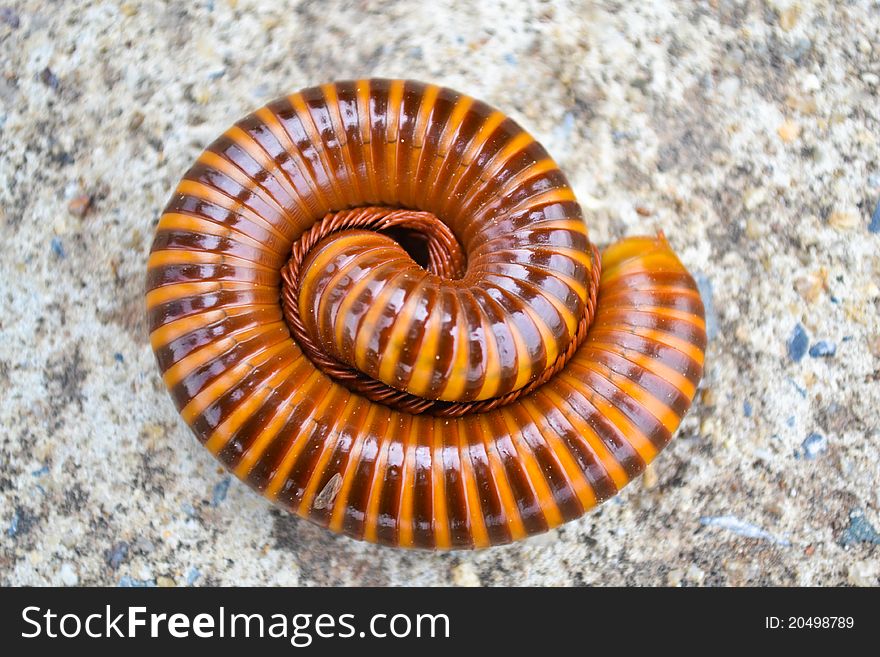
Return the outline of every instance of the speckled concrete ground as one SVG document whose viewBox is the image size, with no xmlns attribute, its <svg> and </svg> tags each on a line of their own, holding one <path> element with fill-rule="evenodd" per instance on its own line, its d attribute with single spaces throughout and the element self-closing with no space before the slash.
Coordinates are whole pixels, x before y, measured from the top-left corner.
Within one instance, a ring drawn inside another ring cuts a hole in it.
<svg viewBox="0 0 880 657">
<path fill-rule="evenodd" d="M 880 245 L 880 101 L 880 3 L 873 1 L 481 3 L 345 2 L 282 3 L 211 0 L 193 3 L 123 2 L 3 2 L 0 15 L 0 482 L 0 584 L 414 584 L 877 585 L 880 581 Z M 513 546 L 471 554 L 403 553 L 342 539 L 277 511 L 221 470 L 188 433 L 162 386 L 142 322 L 143 272 L 153 227 L 174 184 L 205 144 L 240 116 L 286 91 L 332 79 L 369 75 L 411 77 L 445 83 L 508 110 L 543 141 L 573 181 L 597 242 L 661 228 L 699 279 L 709 302 L 712 338 L 704 389 L 675 441 L 643 479 L 605 507 L 553 533 Z"/>
</svg>

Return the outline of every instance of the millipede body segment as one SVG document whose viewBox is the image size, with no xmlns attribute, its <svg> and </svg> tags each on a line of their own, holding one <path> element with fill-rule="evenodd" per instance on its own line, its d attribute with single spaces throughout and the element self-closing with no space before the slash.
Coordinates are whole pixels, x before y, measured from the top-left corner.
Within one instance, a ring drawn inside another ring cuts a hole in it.
<svg viewBox="0 0 880 657">
<path fill-rule="evenodd" d="M 582 212 L 564 175 L 543 148 L 514 121 L 483 103 L 445 88 L 410 81 L 373 79 L 325 84 L 277 100 L 239 121 L 205 150 L 183 177 L 159 221 L 148 264 L 146 301 L 151 341 L 162 375 L 186 423 L 225 467 L 280 506 L 350 537 L 401 547 L 472 548 L 505 543 L 558 526 L 611 497 L 643 470 L 670 440 L 693 399 L 702 371 L 706 337 L 701 299 L 692 278 L 661 236 L 625 239 L 599 254 L 590 243 Z"/>
</svg>

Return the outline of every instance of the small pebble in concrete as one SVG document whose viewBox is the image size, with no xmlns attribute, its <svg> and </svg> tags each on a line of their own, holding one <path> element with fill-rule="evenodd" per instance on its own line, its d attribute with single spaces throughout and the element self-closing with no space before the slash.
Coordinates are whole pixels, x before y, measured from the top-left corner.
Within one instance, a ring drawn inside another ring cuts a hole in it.
<svg viewBox="0 0 880 657">
<path fill-rule="evenodd" d="M 77 586 L 79 582 L 78 574 L 73 566 L 69 563 L 66 562 L 62 564 L 59 573 L 62 583 L 66 586 Z"/>
<path fill-rule="evenodd" d="M 718 330 L 718 325 L 717 318 L 714 307 L 713 292 L 713 287 L 710 279 L 707 275 L 698 272 L 694 274 L 694 278 L 704 305 L 707 337 L 712 340 L 717 336 Z"/>
<path fill-rule="evenodd" d="M 802 398 L 806 398 L 807 394 L 806 388 L 799 384 L 793 379 L 790 376 L 787 380 L 794 388 Z"/>
<path fill-rule="evenodd" d="M 112 570 L 116 570 L 127 559 L 129 551 L 129 544 L 123 540 L 114 545 L 111 549 L 107 551 L 105 560 Z"/>
<path fill-rule="evenodd" d="M 52 238 L 50 246 L 54 254 L 57 258 L 62 259 L 66 257 L 62 242 L 60 238 L 56 236 Z"/>
<path fill-rule="evenodd" d="M 800 126 L 796 123 L 792 121 L 786 121 L 781 125 L 780 125 L 777 131 L 779 136 L 784 142 L 789 143 L 795 140 L 799 137 L 801 130 Z"/>
<path fill-rule="evenodd" d="M 212 506 L 218 506 L 226 498 L 231 481 L 231 477 L 226 477 L 214 486 L 212 500 Z"/>
<path fill-rule="evenodd" d="M 809 338 L 803 326 L 799 322 L 795 327 L 788 341 L 788 354 L 792 361 L 796 362 L 800 362 L 807 352 L 809 344 Z"/>
<path fill-rule="evenodd" d="M 118 581 L 118 586 L 123 588 L 142 587 L 156 587 L 156 582 L 152 580 L 139 580 L 132 578 L 129 576 L 124 576 Z"/>
<path fill-rule="evenodd" d="M 700 523 L 705 526 L 714 526 L 719 527 L 745 537 L 765 540 L 782 545 L 786 546 L 790 545 L 790 541 L 782 537 L 778 537 L 771 533 L 756 525 L 746 522 L 735 516 L 728 515 L 713 517 L 705 516 L 700 518 Z"/>
<path fill-rule="evenodd" d="M 452 580 L 455 585 L 461 587 L 477 587 L 481 584 L 478 573 L 470 562 L 462 562 L 452 568 Z"/>
<path fill-rule="evenodd" d="M 866 518 L 863 510 L 859 509 L 853 509 L 850 513 L 850 521 L 849 525 L 843 533 L 839 541 L 841 545 L 846 546 L 862 543 L 868 543 L 880 545 L 880 534 L 870 522 Z"/>
<path fill-rule="evenodd" d="M 828 446 L 827 439 L 821 434 L 813 432 L 802 442 L 803 455 L 806 459 L 811 460 L 815 459 L 821 454 L 827 451 Z"/>
<path fill-rule="evenodd" d="M 0 21 L 13 29 L 20 27 L 20 19 L 17 13 L 12 8 L 6 7 L 0 7 Z"/>
<path fill-rule="evenodd" d="M 743 412 L 746 417 L 750 418 L 753 414 L 753 408 L 751 403 L 747 399 L 743 404 Z"/>
<path fill-rule="evenodd" d="M 558 125 L 554 131 L 554 138 L 561 143 L 565 143 L 570 139 L 575 127 L 575 120 L 574 115 L 570 112 L 566 112 L 563 117 L 562 122 Z"/>
<path fill-rule="evenodd" d="M 17 511 L 15 511 L 11 519 L 9 526 L 7 530 L 7 535 L 11 537 L 15 536 L 18 532 L 19 520 L 19 515 Z"/>
<path fill-rule="evenodd" d="M 880 581 L 880 561 L 870 560 L 854 562 L 849 566 L 847 579 L 849 583 L 855 586 L 870 587 L 876 587 Z"/>
<path fill-rule="evenodd" d="M 810 347 L 809 352 L 810 357 L 814 358 L 829 357 L 833 357 L 836 353 L 836 344 L 823 340 L 816 343 Z"/>
<path fill-rule="evenodd" d="M 88 195 L 80 195 L 70 200 L 68 204 L 68 210 L 74 217 L 83 218 L 88 213 L 92 205 L 92 198 Z"/>
<path fill-rule="evenodd" d="M 39 77 L 41 82 L 53 90 L 57 90 L 59 86 L 60 82 L 57 76 L 50 68 L 46 67 L 40 72 Z"/>
<path fill-rule="evenodd" d="M 201 575 L 201 573 L 196 567 L 191 567 L 188 572 L 186 576 L 186 581 L 187 585 L 192 585 L 198 580 Z"/>
<path fill-rule="evenodd" d="M 880 199 L 877 204 L 868 227 L 869 232 L 877 234 L 880 233 Z"/>
<path fill-rule="evenodd" d="M 152 553 L 155 549 L 155 545 L 151 540 L 144 536 L 138 536 L 131 544 L 132 549 L 137 552 L 144 555 Z"/>
</svg>

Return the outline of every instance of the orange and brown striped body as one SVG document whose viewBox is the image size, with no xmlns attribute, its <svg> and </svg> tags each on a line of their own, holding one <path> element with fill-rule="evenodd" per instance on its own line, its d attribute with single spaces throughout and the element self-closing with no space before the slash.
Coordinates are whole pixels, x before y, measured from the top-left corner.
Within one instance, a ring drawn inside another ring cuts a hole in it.
<svg viewBox="0 0 880 657">
<path fill-rule="evenodd" d="M 667 444 L 689 406 L 702 372 L 705 338 L 702 303 L 692 279 L 662 238 L 631 238 L 606 249 L 601 264 L 594 259 L 580 209 L 565 178 L 541 146 L 508 117 L 478 101 L 443 88 L 408 81 L 364 80 L 323 85 L 276 101 L 238 122 L 204 152 L 180 183 L 160 220 L 148 266 L 147 303 L 152 343 L 165 381 L 187 424 L 225 466 L 277 504 L 351 537 L 406 547 L 468 548 L 509 542 L 576 518 L 626 485 Z M 391 231 L 363 230 L 367 223 L 344 222 L 347 209 L 369 206 L 412 209 L 443 220 L 464 254 L 447 253 L 448 267 L 418 265 Z M 361 388 L 331 375 L 315 350 L 365 382 Z M 303 237 L 321 221 L 326 230 L 304 246 Z M 298 251 L 294 283 L 281 276 Z"/>
</svg>

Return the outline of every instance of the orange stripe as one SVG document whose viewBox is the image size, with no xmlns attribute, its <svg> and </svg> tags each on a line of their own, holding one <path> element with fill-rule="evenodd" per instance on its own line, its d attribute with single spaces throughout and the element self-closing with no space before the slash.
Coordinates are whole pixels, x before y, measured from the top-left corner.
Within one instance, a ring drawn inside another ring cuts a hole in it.
<svg viewBox="0 0 880 657">
<path fill-rule="evenodd" d="M 321 452 L 307 482 L 298 510 L 301 515 L 307 516 L 314 501 L 314 497 L 318 492 L 317 488 L 323 477 L 325 469 L 341 437 L 339 427 L 349 420 L 353 410 L 365 403 L 362 397 L 351 395 L 345 405 L 338 413 L 332 427 L 328 432 L 327 439 L 321 442 Z"/>
<path fill-rule="evenodd" d="M 420 433 L 419 429 L 423 419 L 421 415 L 413 415 L 411 423 L 411 430 L 408 435 L 401 437 L 404 450 L 404 456 L 400 474 L 401 484 L 401 495 L 398 510 L 398 545 L 405 547 L 413 547 L 413 507 L 416 448 L 418 443 L 417 438 Z"/>
<path fill-rule="evenodd" d="M 361 430 L 355 433 L 348 455 L 341 485 L 333 505 L 328 527 L 333 531 L 340 532 L 342 528 L 348 503 L 348 497 L 360 464 L 361 455 L 366 438 L 371 433 L 378 409 L 386 410 L 378 404 L 369 404 L 366 417 Z"/>
<path fill-rule="evenodd" d="M 270 221 L 257 213 L 252 209 L 219 189 L 201 182 L 184 179 L 180 181 L 175 191 L 176 193 L 206 201 L 222 209 L 245 218 L 256 224 L 264 227 L 271 232 L 275 233 L 277 237 L 286 242 L 290 239 Z"/>
<path fill-rule="evenodd" d="M 432 495 L 433 532 L 436 548 L 445 549 L 451 547 L 450 529 L 449 524 L 445 475 L 443 458 L 444 444 L 443 436 L 445 420 L 435 416 L 433 430 L 433 443 L 431 452 L 432 464 Z"/>
<path fill-rule="evenodd" d="M 609 450 L 593 428 L 587 422 L 573 407 L 549 386 L 545 385 L 535 393 L 547 399 L 563 416 L 570 424 L 579 438 L 583 438 L 586 448 L 594 455 L 596 462 L 602 466 L 618 490 L 622 489 L 629 481 L 628 476 L 621 465 Z M 586 396 L 580 395 L 586 400 Z"/>
<path fill-rule="evenodd" d="M 323 143 L 320 132 L 308 107 L 302 95 L 297 93 L 288 98 L 308 136 L 318 156 L 325 174 L 332 189 L 335 198 L 333 206 L 341 208 L 346 206 L 346 199 L 340 187 L 333 167 Z"/>
<path fill-rule="evenodd" d="M 657 455 L 657 449 L 647 436 L 619 409 L 609 400 L 590 387 L 587 396 L 588 401 L 595 407 L 600 414 L 614 424 L 647 465 Z M 572 386 L 584 386 L 584 383 L 566 371 L 561 371 L 558 376 Z"/>
<path fill-rule="evenodd" d="M 267 106 L 257 111 L 256 115 L 270 131 L 282 147 L 299 173 L 301 178 L 309 188 L 310 195 L 300 196 L 306 205 L 311 195 L 317 201 L 316 206 L 310 208 L 307 216 L 321 215 L 327 212 L 332 206 L 314 180 L 310 168 L 301 152 L 294 144 L 291 136 L 281 119 Z M 283 167 L 279 166 L 290 184 L 291 188 L 296 189 L 293 181 Z"/>
<path fill-rule="evenodd" d="M 271 393 L 275 392 L 276 388 L 295 368 L 297 361 L 292 361 L 267 378 L 251 395 L 242 400 L 221 424 L 216 427 L 205 443 L 206 448 L 216 455 L 222 448 L 226 446 L 232 437 L 250 417 L 257 413 Z"/>
<path fill-rule="evenodd" d="M 469 418 L 463 418 L 462 426 L 459 431 L 459 451 L 462 468 L 462 477 L 465 487 L 467 510 L 467 516 L 469 520 L 469 529 L 476 548 L 488 547 L 491 543 L 486 526 L 474 469 L 470 456 L 469 443 L 470 432 L 466 429 Z"/>
<path fill-rule="evenodd" d="M 300 453 L 307 443 L 315 427 L 315 418 L 325 416 L 324 412 L 331 402 L 342 394 L 351 395 L 347 390 L 338 386 L 333 386 L 323 398 L 310 412 L 307 418 L 300 423 L 296 436 L 291 439 L 289 447 L 277 469 L 270 476 L 264 494 L 270 499 L 274 500 L 287 479 Z"/>
<path fill-rule="evenodd" d="M 386 466 L 389 449 L 393 440 L 390 436 L 391 427 L 399 425 L 399 415 L 392 410 L 390 420 L 383 434 L 377 437 L 378 443 L 378 451 L 370 484 L 368 489 L 369 493 L 364 519 L 364 540 L 371 542 L 377 542 L 378 516 L 378 510 L 386 477 Z"/>
<path fill-rule="evenodd" d="M 541 510 L 550 529 L 562 523 L 563 519 L 552 491 L 529 445 L 522 435 L 522 430 L 508 408 L 502 407 L 499 412 L 506 426 L 510 440 L 517 452 L 518 460 L 523 467 L 524 472 L 534 495 L 540 504 Z"/>
<path fill-rule="evenodd" d="M 287 423 L 302 399 L 311 399 L 311 392 L 321 380 L 323 375 L 313 367 L 311 372 L 300 385 L 296 387 L 288 397 L 276 406 L 276 412 L 243 454 L 235 470 L 236 476 L 243 479 L 248 475 L 253 467 L 259 460 L 265 450 L 278 436 L 281 430 Z"/>
<path fill-rule="evenodd" d="M 480 427 L 478 432 L 483 443 L 495 486 L 505 512 L 509 531 L 513 541 L 527 536 L 518 507 L 507 477 L 506 471 L 499 456 L 493 435 L 483 414 L 479 414 L 474 428 Z"/>
<path fill-rule="evenodd" d="M 545 422 L 542 415 L 531 398 L 525 397 L 522 401 L 522 405 L 530 417 L 536 429 L 543 437 L 566 474 L 568 483 L 580 501 L 583 510 L 588 510 L 597 504 L 595 492 L 567 445 L 552 431 L 546 430 Z"/>
</svg>

